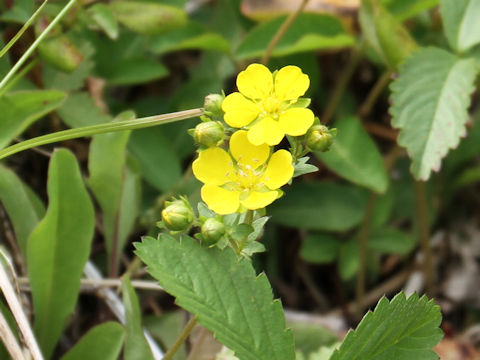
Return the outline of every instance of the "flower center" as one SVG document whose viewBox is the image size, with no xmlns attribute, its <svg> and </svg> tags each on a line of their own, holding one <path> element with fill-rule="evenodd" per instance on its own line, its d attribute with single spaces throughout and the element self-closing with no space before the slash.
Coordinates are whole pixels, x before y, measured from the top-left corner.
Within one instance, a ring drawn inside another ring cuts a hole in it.
<svg viewBox="0 0 480 360">
<path fill-rule="evenodd" d="M 271 116 L 274 117 L 278 116 L 278 112 L 280 111 L 282 103 L 281 101 L 274 97 L 268 97 L 263 101 L 261 105 L 263 109 L 266 114 Z"/>
</svg>

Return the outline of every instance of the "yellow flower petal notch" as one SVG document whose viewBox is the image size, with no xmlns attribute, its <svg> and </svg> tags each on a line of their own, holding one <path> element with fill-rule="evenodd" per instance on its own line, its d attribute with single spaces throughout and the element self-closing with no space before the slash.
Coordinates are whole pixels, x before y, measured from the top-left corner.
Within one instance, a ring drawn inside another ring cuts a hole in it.
<svg viewBox="0 0 480 360">
<path fill-rule="evenodd" d="M 202 198 L 209 208 L 218 214 L 223 215 L 241 211 L 245 209 L 254 210 L 263 208 L 270 204 L 281 195 L 280 187 L 284 185 L 292 178 L 294 171 L 292 155 L 286 150 L 278 150 L 270 156 L 270 148 L 267 144 L 255 145 L 249 141 L 247 131 L 239 130 L 234 133 L 230 140 L 230 153 L 218 147 L 213 147 L 201 152 L 198 158 L 192 164 L 194 176 L 204 184 L 201 191 Z"/>
<path fill-rule="evenodd" d="M 235 92 L 227 96 L 222 103 L 222 109 L 225 113 L 224 119 L 227 124 L 235 128 L 248 127 L 248 140 L 255 145 L 266 144 L 272 146 L 279 144 L 285 135 L 297 136 L 304 135 L 314 122 L 314 113 L 309 109 L 293 106 L 300 97 L 304 95 L 308 88 L 310 83 L 309 77 L 296 66 L 285 66 L 273 75 L 265 65 L 257 64 L 250 64 L 245 71 L 240 72 L 237 78 L 237 87 L 239 92 Z"/>
</svg>

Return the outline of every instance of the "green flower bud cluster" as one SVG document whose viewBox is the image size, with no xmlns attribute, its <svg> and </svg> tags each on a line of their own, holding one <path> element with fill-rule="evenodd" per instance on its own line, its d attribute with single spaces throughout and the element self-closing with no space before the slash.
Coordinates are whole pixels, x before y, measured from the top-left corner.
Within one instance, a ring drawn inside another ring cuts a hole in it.
<svg viewBox="0 0 480 360">
<path fill-rule="evenodd" d="M 222 104 L 225 97 L 224 95 L 220 94 L 211 94 L 207 96 L 206 95 L 204 102 L 204 114 L 213 120 L 218 121 L 223 119 L 223 118 L 224 113 L 222 109 Z"/>
<path fill-rule="evenodd" d="M 166 206 L 161 213 L 163 224 L 168 230 L 175 231 L 187 231 L 193 224 L 195 217 L 193 210 L 187 199 L 184 197 L 180 197 L 180 199 L 166 202 Z"/>
<path fill-rule="evenodd" d="M 226 228 L 222 221 L 220 217 L 216 218 L 207 218 L 204 222 L 201 227 L 201 231 L 198 237 L 205 243 L 208 245 L 212 245 L 217 243 L 226 233 Z"/>
<path fill-rule="evenodd" d="M 306 135 L 306 144 L 308 148 L 312 151 L 316 151 L 325 152 L 329 150 L 337 133 L 337 128 L 330 129 L 329 130 L 327 126 L 318 124 L 311 127 Z"/>
<path fill-rule="evenodd" d="M 218 146 L 222 144 L 224 139 L 225 133 L 225 129 L 221 122 L 217 121 L 207 121 L 199 123 L 194 130 L 193 135 L 195 142 L 201 146 L 208 147 Z"/>
</svg>

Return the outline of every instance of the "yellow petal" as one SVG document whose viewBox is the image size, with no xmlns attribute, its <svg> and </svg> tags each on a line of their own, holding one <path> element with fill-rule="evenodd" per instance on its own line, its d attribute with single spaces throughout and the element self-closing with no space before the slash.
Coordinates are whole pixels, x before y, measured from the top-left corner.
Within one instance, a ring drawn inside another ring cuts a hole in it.
<svg viewBox="0 0 480 360">
<path fill-rule="evenodd" d="M 220 215 L 224 215 L 229 214 L 236 212 L 240 204 L 239 199 L 240 193 L 237 191 L 230 191 L 217 186 L 211 185 L 204 185 L 201 190 L 201 195 L 202 199 L 207 205 L 210 209 Z"/>
<path fill-rule="evenodd" d="M 240 201 L 242 205 L 246 208 L 250 210 L 254 210 L 258 209 L 263 208 L 270 204 L 277 199 L 278 193 L 277 191 L 260 192 L 252 191 L 246 199 Z"/>
<path fill-rule="evenodd" d="M 309 109 L 303 108 L 290 108 L 281 114 L 279 121 L 280 126 L 287 135 L 296 136 L 304 135 L 307 131 L 312 125 L 314 121 L 314 116 L 313 112 Z"/>
<path fill-rule="evenodd" d="M 292 164 L 292 157 L 291 153 L 286 150 L 278 150 L 271 156 L 264 174 L 261 180 L 269 189 L 274 190 L 279 188 L 287 183 L 292 177 L 294 172 L 294 168 Z"/>
<path fill-rule="evenodd" d="M 230 151 L 234 159 L 239 163 L 244 165 L 248 165 L 255 169 L 259 166 L 265 163 L 269 156 L 270 152 L 270 148 L 267 144 L 263 144 L 258 146 L 251 143 L 248 139 L 247 131 L 240 130 L 235 132 L 231 137 L 230 142 Z"/>
<path fill-rule="evenodd" d="M 273 78 L 271 73 L 268 68 L 263 65 L 259 64 L 250 64 L 245 71 L 240 72 L 237 78 L 237 87 L 240 92 L 247 97 L 251 99 L 262 99 L 268 97 L 272 93 L 273 89 Z"/>
<path fill-rule="evenodd" d="M 310 81 L 308 75 L 302 73 L 301 69 L 296 66 L 290 66 L 286 66 L 279 70 L 275 77 L 275 93 L 277 98 L 282 101 L 287 100 L 294 100 L 304 95 L 310 85 Z"/>
<path fill-rule="evenodd" d="M 233 162 L 227 152 L 220 148 L 216 147 L 212 147 L 200 153 L 197 159 L 192 164 L 193 173 L 197 179 L 206 184 L 217 185 L 222 185 L 236 178 L 235 175 L 235 170 L 233 166 Z"/>
<path fill-rule="evenodd" d="M 260 109 L 258 105 L 247 99 L 241 94 L 238 92 L 234 92 L 225 98 L 222 103 L 222 110 L 225 112 L 224 119 L 227 124 L 233 127 L 238 128 L 245 126 L 251 123 L 259 115 Z"/>
<path fill-rule="evenodd" d="M 283 138 L 285 134 L 279 123 L 271 118 L 267 117 L 251 127 L 248 132 L 248 139 L 252 144 L 256 145 L 260 145 L 265 143 L 271 146 L 279 144 Z"/>
</svg>

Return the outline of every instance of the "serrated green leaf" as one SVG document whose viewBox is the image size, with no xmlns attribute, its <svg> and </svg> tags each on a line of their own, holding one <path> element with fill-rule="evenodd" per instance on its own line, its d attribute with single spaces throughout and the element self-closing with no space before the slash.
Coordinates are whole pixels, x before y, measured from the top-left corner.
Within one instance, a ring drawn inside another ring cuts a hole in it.
<svg viewBox="0 0 480 360">
<path fill-rule="evenodd" d="M 2 116 L 0 123 L 0 148 L 3 148 L 35 121 L 57 108 L 62 104 L 66 97 L 64 92 L 53 90 L 35 90 L 33 91 L 19 91 L 5 94 L 0 99 L 0 112 Z"/>
<path fill-rule="evenodd" d="M 285 189 L 285 193 L 284 197 L 274 202 L 268 210 L 272 217 L 272 221 L 282 225 L 309 229 L 314 230 L 341 231 L 350 229 L 358 224 L 362 221 L 366 200 L 366 192 L 359 188 L 345 185 L 321 182 L 313 183 L 295 183 L 291 186 Z"/>
<path fill-rule="evenodd" d="M 87 92 L 79 92 L 70 94 L 64 104 L 57 111 L 65 124 L 72 128 L 94 125 L 104 123 L 111 121 L 111 117 L 102 113 L 101 109 L 96 105 Z"/>
<path fill-rule="evenodd" d="M 440 0 L 440 12 L 442 17 L 444 28 L 444 32 L 451 47 L 454 51 L 464 52 L 476 44 L 480 43 L 480 21 L 477 20 L 480 18 L 480 2 L 477 0 Z"/>
<path fill-rule="evenodd" d="M 399 145 L 405 147 L 412 160 L 411 171 L 417 179 L 426 180 L 430 177 L 431 170 L 439 170 L 442 158 L 447 154 L 448 150 L 457 146 L 460 138 L 465 135 L 465 124 L 468 118 L 467 109 L 470 103 L 470 96 L 474 89 L 474 83 L 477 72 L 477 67 L 474 59 L 461 59 L 446 51 L 438 48 L 423 48 L 410 57 L 401 68 L 399 76 L 391 85 L 392 93 L 392 106 L 390 110 L 393 117 L 392 122 L 393 126 L 400 129 L 398 140 Z"/>
<path fill-rule="evenodd" d="M 316 156 L 331 170 L 337 174 L 356 184 L 363 186 L 378 193 L 384 193 L 388 186 L 388 175 L 381 155 L 375 143 L 357 118 L 352 117 L 348 118 L 343 118 L 336 122 L 334 126 L 338 128 L 338 134 L 328 152 L 315 152 Z"/>
<path fill-rule="evenodd" d="M 122 280 L 122 287 L 123 301 L 125 308 L 126 329 L 125 340 L 125 345 L 124 356 L 125 360 L 154 360 L 152 353 L 144 334 L 141 322 L 141 314 L 140 307 L 137 296 L 128 276 L 124 276 Z"/>
<path fill-rule="evenodd" d="M 88 259 L 94 231 L 94 212 L 92 203 L 83 183 L 82 176 L 75 157 L 69 150 L 62 149 L 54 152 L 50 161 L 48 176 L 48 187 L 49 205 L 45 216 L 32 233 L 27 243 L 27 264 L 32 292 L 35 314 L 34 330 L 45 357 L 49 358 L 69 316 L 74 310 L 80 288 L 80 280 L 85 264 Z"/>
<path fill-rule="evenodd" d="M 114 40 L 118 38 L 119 29 L 118 24 L 113 14 L 109 8 L 106 5 L 99 3 L 92 5 L 88 10 L 88 12 L 92 18 L 94 20 L 107 36 Z"/>
<path fill-rule="evenodd" d="M 170 294 L 176 297 L 177 304 L 196 315 L 199 323 L 214 333 L 217 339 L 235 352 L 237 357 L 243 360 L 291 360 L 295 359 L 293 337 L 290 331 L 285 329 L 285 322 L 281 303 L 273 300 L 271 288 L 265 275 L 261 274 L 257 277 L 250 261 L 244 258 L 238 259 L 232 249 L 227 247 L 223 250 L 202 247 L 190 237 L 184 237 L 179 241 L 168 235 L 160 235 L 159 239 L 144 238 L 142 243 L 136 243 L 136 254 L 148 265 L 148 270 Z"/>
<path fill-rule="evenodd" d="M 113 322 L 106 322 L 95 327 L 88 331 L 78 342 L 74 347 L 61 358 L 61 360 L 114 360 L 118 359 L 121 351 L 125 334 L 125 330 L 119 323 Z"/>
<path fill-rule="evenodd" d="M 126 149 L 130 134 L 130 130 L 121 132 L 102 134 L 93 136 L 90 146 L 89 161 L 88 165 L 90 176 L 88 184 L 102 210 L 102 222 L 110 268 L 115 270 L 124 246 L 138 213 L 139 201 L 138 176 L 127 168 L 126 160 L 127 156 Z M 136 114 L 132 113 L 128 118 L 123 117 L 121 120 L 134 119 Z M 115 119 L 120 120 L 120 116 Z"/>
<path fill-rule="evenodd" d="M 389 254 L 407 254 L 414 248 L 415 244 L 415 238 L 411 235 L 394 228 L 385 228 L 376 230 L 372 233 L 368 240 L 368 245 L 369 249 Z"/>
<path fill-rule="evenodd" d="M 216 50 L 224 52 L 228 52 L 230 49 L 230 44 L 222 35 L 210 31 L 203 25 L 190 21 L 187 25 L 179 29 L 170 31 L 169 33 L 153 37 L 149 47 L 151 51 L 157 54 L 163 54 L 169 52 L 187 49 Z"/>
<path fill-rule="evenodd" d="M 329 263 L 334 261 L 338 258 L 340 247 L 340 241 L 331 235 L 323 233 L 318 233 L 316 234 L 310 234 L 306 236 L 302 243 L 300 250 L 300 255 L 305 261 L 318 264 Z"/>
<path fill-rule="evenodd" d="M 401 293 L 394 297 L 391 302 L 384 298 L 379 301 L 374 311 L 366 314 L 355 331 L 350 330 L 339 349 L 334 352 L 330 360 L 374 360 L 421 360 L 438 359 L 438 355 L 431 349 L 441 340 L 443 333 L 438 327 L 441 321 L 440 308 L 431 300 L 424 296 L 419 299 L 417 294 L 411 295 L 408 299 Z"/>
<path fill-rule="evenodd" d="M 301 13 L 288 29 L 277 45 L 272 53 L 272 56 L 283 56 L 296 53 L 315 50 L 348 47 L 354 45 L 354 39 L 347 33 L 339 20 L 332 16 L 315 14 Z M 259 57 L 263 55 L 270 41 L 284 22 L 286 18 L 282 16 L 266 22 L 259 25 L 249 32 L 243 41 L 238 47 L 236 51 L 236 56 L 241 59 Z"/>
</svg>

